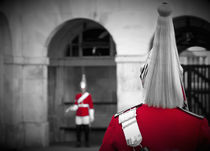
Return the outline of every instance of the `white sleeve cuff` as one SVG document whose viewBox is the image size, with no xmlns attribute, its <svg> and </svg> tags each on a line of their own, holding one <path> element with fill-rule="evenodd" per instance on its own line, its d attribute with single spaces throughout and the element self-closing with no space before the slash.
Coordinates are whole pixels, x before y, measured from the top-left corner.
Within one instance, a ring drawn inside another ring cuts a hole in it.
<svg viewBox="0 0 210 151">
<path fill-rule="evenodd" d="M 71 110 L 72 111 L 76 111 L 78 109 L 78 105 L 73 105 L 71 106 L 64 111 L 67 113 Z"/>
<path fill-rule="evenodd" d="M 71 112 L 72 111 L 76 111 L 78 109 L 78 105 L 73 105 L 71 106 L 70 107 Z"/>
</svg>

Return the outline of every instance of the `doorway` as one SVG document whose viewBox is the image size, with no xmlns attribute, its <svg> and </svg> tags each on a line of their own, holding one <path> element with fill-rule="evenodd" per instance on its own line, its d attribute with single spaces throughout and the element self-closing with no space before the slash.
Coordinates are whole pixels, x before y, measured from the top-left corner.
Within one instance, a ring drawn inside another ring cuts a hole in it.
<svg viewBox="0 0 210 151">
<path fill-rule="evenodd" d="M 50 125 L 50 142 L 52 143 L 74 141 L 76 140 L 75 132 L 75 120 L 74 122 L 75 112 L 70 112 L 69 114 L 65 114 L 65 110 L 68 106 L 73 104 L 75 95 L 80 92 L 79 84 L 83 73 L 86 74 L 87 82 L 87 91 L 92 95 L 95 112 L 95 120 L 91 127 L 92 133 L 97 133 L 97 137 L 94 141 L 98 140 L 101 141 L 106 127 L 107 127 L 112 116 L 116 111 L 117 106 L 116 87 L 116 64 L 114 60 L 116 53 L 115 44 L 113 39 L 109 32 L 101 25 L 91 20 L 85 19 L 75 19 L 66 22 L 60 26 L 50 42 L 48 48 L 48 54 L 50 62 L 48 69 L 48 118 Z"/>
</svg>

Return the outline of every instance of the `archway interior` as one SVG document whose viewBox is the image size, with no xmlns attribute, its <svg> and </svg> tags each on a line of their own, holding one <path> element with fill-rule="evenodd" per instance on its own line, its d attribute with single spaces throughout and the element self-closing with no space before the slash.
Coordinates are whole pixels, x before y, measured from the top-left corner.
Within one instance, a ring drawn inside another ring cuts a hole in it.
<svg viewBox="0 0 210 151">
<path fill-rule="evenodd" d="M 116 111 L 116 104 L 117 100 L 116 95 L 116 65 L 114 59 L 116 53 L 115 44 L 112 37 L 106 29 L 99 24 L 93 21 L 85 19 L 76 19 L 67 22 L 61 25 L 51 40 L 49 44 L 48 54 L 50 61 L 48 69 L 48 97 L 49 105 L 48 114 L 50 125 L 50 138 L 51 142 L 64 142 L 76 139 L 74 133 L 67 132 L 64 130 L 74 129 L 75 125 L 74 117 L 76 113 L 72 112 L 68 114 L 64 113 L 65 108 L 74 103 L 75 95 L 80 92 L 79 84 L 83 73 L 86 74 L 87 82 L 87 90 L 92 96 L 94 102 L 95 112 L 95 120 L 91 127 L 99 130 L 107 127 L 111 117 Z M 99 138 L 100 142 L 103 138 Z"/>
<path fill-rule="evenodd" d="M 180 16 L 182 17 L 177 17 L 173 19 L 175 31 L 177 45 L 179 53 L 186 50 L 188 48 L 195 46 L 206 48 L 206 50 L 210 50 L 210 23 L 200 18 L 193 16 Z"/>
<path fill-rule="evenodd" d="M 86 19 L 75 19 L 66 22 L 58 28 L 56 33 L 55 34 L 52 38 L 50 43 L 49 44 L 49 49 L 48 54 L 49 58 L 73 57 L 104 56 L 111 57 L 115 56 L 116 52 L 115 48 L 115 44 L 112 37 L 106 29 L 101 25 L 93 21 Z"/>
</svg>

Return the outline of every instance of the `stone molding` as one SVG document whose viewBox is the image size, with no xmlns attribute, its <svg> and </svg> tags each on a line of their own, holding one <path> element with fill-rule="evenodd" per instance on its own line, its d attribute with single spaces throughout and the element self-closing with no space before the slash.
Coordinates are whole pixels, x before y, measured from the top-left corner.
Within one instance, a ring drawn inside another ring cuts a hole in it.
<svg viewBox="0 0 210 151">
<path fill-rule="evenodd" d="M 5 64 L 9 64 L 26 65 L 49 65 L 49 58 L 47 57 L 30 57 L 14 56 L 4 56 L 4 62 Z M 147 56 L 145 55 L 117 55 L 115 58 L 115 62 L 118 63 L 144 63 L 144 60 L 145 62 Z M 112 62 L 111 64 L 113 64 Z"/>
<path fill-rule="evenodd" d="M 77 57 L 73 58 L 75 57 L 57 58 L 53 58 L 51 59 L 50 57 L 50 65 L 53 66 L 115 66 L 116 64 L 114 60 L 114 57 L 103 57 L 99 56 L 101 57 Z"/>
<path fill-rule="evenodd" d="M 117 55 L 115 58 L 116 63 L 144 63 L 146 59 L 147 55 Z"/>
<path fill-rule="evenodd" d="M 6 64 L 10 64 L 25 65 L 48 65 L 49 63 L 49 58 L 47 57 L 29 57 L 13 56 L 4 56 L 4 63 Z"/>
</svg>

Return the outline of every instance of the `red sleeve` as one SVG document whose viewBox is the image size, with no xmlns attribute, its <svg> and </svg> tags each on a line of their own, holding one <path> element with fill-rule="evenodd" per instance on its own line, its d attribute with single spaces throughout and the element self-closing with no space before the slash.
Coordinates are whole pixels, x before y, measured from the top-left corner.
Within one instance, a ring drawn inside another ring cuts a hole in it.
<svg viewBox="0 0 210 151">
<path fill-rule="evenodd" d="M 116 120 L 114 117 L 115 116 L 113 116 L 111 121 L 105 133 L 102 144 L 99 150 L 100 151 L 117 151 L 114 146 L 114 140 L 115 134 L 114 136 L 115 132 L 115 125 L 114 127 Z"/>
<path fill-rule="evenodd" d="M 199 147 L 198 145 L 199 149 L 206 151 L 209 151 L 210 149 L 210 127 L 208 126 L 208 122 L 206 118 L 205 117 L 202 121 L 200 132 L 199 143 Z"/>
<path fill-rule="evenodd" d="M 94 108 L 93 105 L 92 97 L 89 93 L 89 108 L 92 109 Z"/>
<path fill-rule="evenodd" d="M 78 105 L 78 101 L 77 103 L 78 97 L 78 93 L 75 97 L 75 105 Z"/>
</svg>

